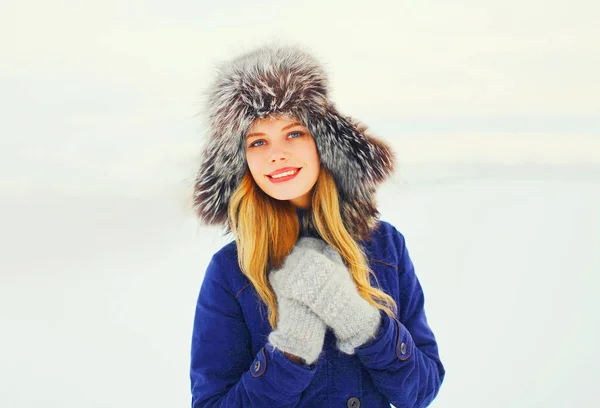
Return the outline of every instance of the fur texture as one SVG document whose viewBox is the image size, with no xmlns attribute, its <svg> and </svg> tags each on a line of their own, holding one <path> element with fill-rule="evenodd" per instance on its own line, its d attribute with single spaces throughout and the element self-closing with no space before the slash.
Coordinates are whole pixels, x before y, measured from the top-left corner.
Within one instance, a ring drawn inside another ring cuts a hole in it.
<svg viewBox="0 0 600 408">
<path fill-rule="evenodd" d="M 202 151 L 202 161 L 195 181 L 194 210 L 204 223 L 212 225 L 225 225 L 228 231 L 227 208 L 230 196 L 237 187 L 247 168 L 245 157 L 245 135 L 255 119 L 280 114 L 292 115 L 307 128 L 314 137 L 322 166 L 332 173 L 339 191 L 340 209 L 346 228 L 356 239 L 364 239 L 377 224 L 379 215 L 375 201 L 375 188 L 395 171 L 395 154 L 387 144 L 367 134 L 367 126 L 351 118 L 340 114 L 328 97 L 328 80 L 324 69 L 310 53 L 296 46 L 265 46 L 218 65 L 216 78 L 208 91 L 206 109 L 209 137 Z"/>
</svg>

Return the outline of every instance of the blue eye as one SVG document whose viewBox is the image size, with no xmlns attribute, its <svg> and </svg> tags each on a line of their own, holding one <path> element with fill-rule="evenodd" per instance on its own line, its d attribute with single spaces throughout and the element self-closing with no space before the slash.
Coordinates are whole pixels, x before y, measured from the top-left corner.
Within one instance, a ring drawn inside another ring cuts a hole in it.
<svg viewBox="0 0 600 408">
<path fill-rule="evenodd" d="M 293 132 L 289 134 L 288 137 L 294 135 L 298 135 L 295 137 L 293 137 L 293 139 L 297 138 L 303 135 L 305 133 L 301 132 Z M 260 145 L 256 145 L 256 143 L 263 142 L 265 142 L 262 140 L 257 140 L 249 145 L 249 148 L 256 147 L 260 147 Z"/>
</svg>

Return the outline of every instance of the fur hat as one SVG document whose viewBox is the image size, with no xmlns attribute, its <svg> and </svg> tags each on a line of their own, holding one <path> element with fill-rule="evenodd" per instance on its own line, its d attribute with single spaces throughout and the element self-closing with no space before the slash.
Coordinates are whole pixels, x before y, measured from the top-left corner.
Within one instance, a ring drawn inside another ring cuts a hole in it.
<svg viewBox="0 0 600 408">
<path fill-rule="evenodd" d="M 304 125 L 314 137 L 320 160 L 320 164 L 331 172 L 335 180 L 339 193 L 341 216 L 349 233 L 356 239 L 365 239 L 377 224 L 379 215 L 375 201 L 375 188 L 394 172 L 396 159 L 395 154 L 388 145 L 368 134 L 366 126 L 348 116 L 340 114 L 328 97 L 328 80 L 324 69 L 310 53 L 299 47 L 289 46 L 263 46 L 217 66 L 217 75 L 207 94 L 206 114 L 208 122 L 208 140 L 202 151 L 202 161 L 195 180 L 194 199 L 194 211 L 204 223 L 212 225 L 224 225 L 230 233 L 227 215 L 229 198 L 248 169 L 245 156 L 245 136 L 255 119 L 280 114 L 291 115 Z"/>
</svg>

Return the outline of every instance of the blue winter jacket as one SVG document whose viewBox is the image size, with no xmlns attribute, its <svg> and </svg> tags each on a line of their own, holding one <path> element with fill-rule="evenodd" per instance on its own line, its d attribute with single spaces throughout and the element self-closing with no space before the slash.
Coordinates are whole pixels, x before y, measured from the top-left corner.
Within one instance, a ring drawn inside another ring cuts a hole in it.
<svg viewBox="0 0 600 408">
<path fill-rule="evenodd" d="M 436 340 L 427 322 L 424 306 L 424 295 L 407 250 L 403 235 L 389 223 L 380 220 L 378 227 L 372 232 L 372 241 L 360 241 L 382 289 L 394 298 L 398 306 L 398 314 L 393 319 L 381 311 L 382 323 L 376 338 L 356 349 L 354 355 L 347 355 L 336 349 L 334 333 L 328 328 L 323 349 L 318 361 L 310 367 L 293 362 L 267 342 L 267 337 L 272 330 L 269 326 L 267 308 L 238 266 L 236 242 L 231 242 L 214 254 L 207 268 L 198 296 L 192 336 L 190 376 L 191 382 L 192 407 L 337 407 L 364 408 L 389 407 L 390 403 L 399 408 L 427 407 L 437 395 L 445 375 L 445 370 L 440 360 Z M 315 234 L 301 230 L 301 236 Z M 303 210 L 297 210 L 298 217 L 303 216 Z"/>
</svg>

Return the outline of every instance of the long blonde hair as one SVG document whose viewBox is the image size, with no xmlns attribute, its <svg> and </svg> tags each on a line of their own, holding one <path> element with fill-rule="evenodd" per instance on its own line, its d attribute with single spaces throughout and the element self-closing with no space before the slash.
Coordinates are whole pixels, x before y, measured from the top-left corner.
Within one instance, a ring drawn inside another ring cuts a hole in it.
<svg viewBox="0 0 600 408">
<path fill-rule="evenodd" d="M 238 261 L 241 271 L 251 282 L 261 299 L 268 307 L 269 321 L 273 330 L 276 326 L 278 314 L 276 297 L 268 281 L 268 272 L 282 265 L 287 255 L 293 250 L 300 231 L 295 205 L 286 200 L 276 200 L 264 193 L 256 183 L 248 170 L 243 177 L 238 187 L 231 196 L 228 207 L 229 227 L 235 238 L 238 252 Z M 369 275 L 376 276 L 370 269 L 364 251 L 349 233 L 345 227 L 340 214 L 338 191 L 332 174 L 322 166 L 317 181 L 313 189 L 311 210 L 315 228 L 323 240 L 338 251 L 347 267 L 360 295 L 372 305 L 392 316 L 397 312 L 397 306 L 393 298 L 380 289 L 371 286 Z"/>
</svg>

